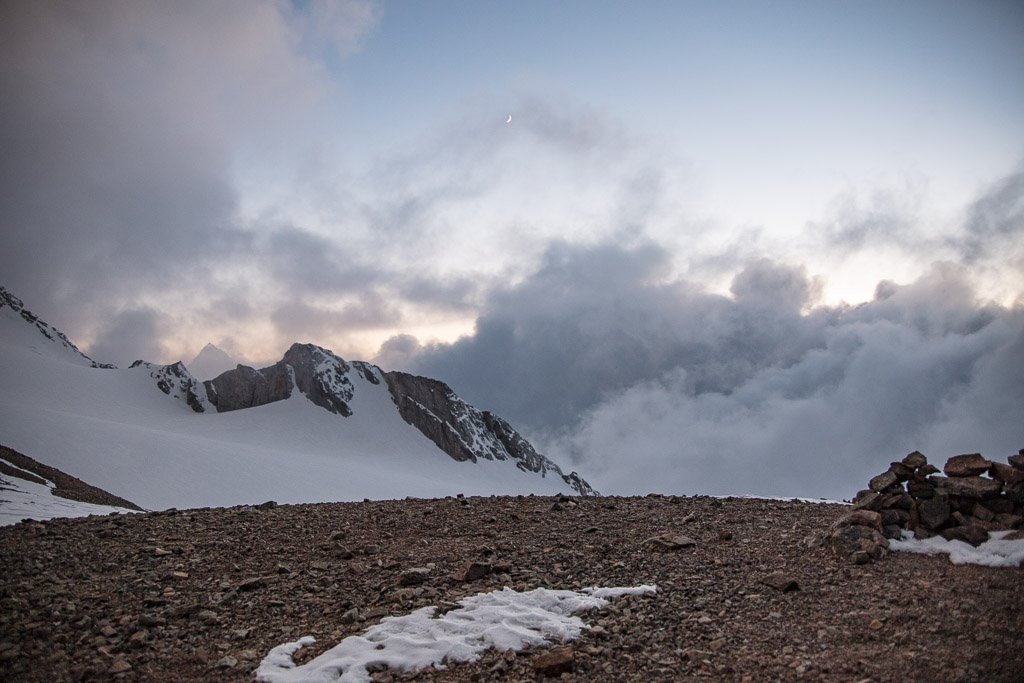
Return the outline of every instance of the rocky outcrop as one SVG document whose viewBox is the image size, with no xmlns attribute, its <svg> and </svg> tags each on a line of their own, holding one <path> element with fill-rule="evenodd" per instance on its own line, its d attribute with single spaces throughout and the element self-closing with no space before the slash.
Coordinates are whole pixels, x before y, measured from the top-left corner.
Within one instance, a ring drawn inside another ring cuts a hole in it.
<svg viewBox="0 0 1024 683">
<path fill-rule="evenodd" d="M 959 540 L 976 545 L 988 540 L 990 531 L 1016 530 L 1024 526 L 1024 448 L 1020 453 L 1010 456 L 1006 464 L 991 461 L 976 453 L 953 456 L 944 466 L 945 477 L 917 451 L 890 465 L 888 470 L 871 479 L 868 488 L 858 493 L 854 500 L 854 510 L 839 520 L 833 527 L 829 538 L 836 553 L 859 563 L 880 558 L 888 547 L 887 539 L 900 539 L 904 531 L 912 531 L 918 539 L 939 535 L 948 540 Z"/>
<path fill-rule="evenodd" d="M 138 360 L 131 364 L 130 369 L 141 369 L 147 371 L 156 382 L 157 387 L 164 393 L 176 399 L 184 401 L 194 412 L 201 413 L 206 411 L 209 407 L 206 390 L 203 384 L 193 377 L 187 368 L 180 361 L 171 365 L 160 365 Z"/>
<path fill-rule="evenodd" d="M 349 374 L 355 372 L 372 384 L 380 384 L 380 370 L 374 366 L 361 362 L 347 362 L 330 351 L 311 344 L 293 344 L 276 366 L 288 365 L 293 369 L 295 386 L 313 403 L 329 411 L 345 416 L 350 416 L 352 411 L 349 405 L 354 395 L 355 390 Z"/>
<path fill-rule="evenodd" d="M 22 301 L 0 285 L 0 310 L 8 306 L 26 322 L 34 326 L 44 337 L 76 354 L 86 361 L 94 368 L 113 369 L 114 365 L 102 363 L 98 363 L 82 352 L 78 348 L 64 333 L 40 319 L 25 307 Z"/>
<path fill-rule="evenodd" d="M 234 369 L 226 372 L 213 379 L 203 382 L 209 403 L 214 406 L 219 413 L 263 405 L 285 399 L 290 397 L 292 385 L 289 373 L 280 371 L 276 365 L 259 370 L 240 364 Z"/>
<path fill-rule="evenodd" d="M 392 397 L 403 419 L 415 427 L 455 460 L 476 462 L 478 458 L 490 460 L 513 460 L 519 469 L 546 476 L 549 472 L 563 480 L 580 495 L 597 495 L 596 491 L 576 473 L 564 474 L 557 465 L 541 454 L 503 419 L 486 411 L 480 411 L 462 400 L 444 382 L 400 372 L 388 372 L 383 374 Z"/>
<path fill-rule="evenodd" d="M 400 372 L 383 372 L 374 364 L 346 361 L 328 350 L 312 344 L 293 344 L 278 363 L 259 370 L 242 365 L 203 383 L 208 402 L 220 412 L 249 408 L 289 398 L 295 389 L 316 405 L 344 417 L 352 416 L 351 404 L 356 390 L 352 379 L 357 375 L 371 384 L 385 384 L 401 417 L 421 432 L 449 456 L 458 461 L 476 462 L 481 459 L 495 461 L 511 460 L 522 471 L 559 477 L 573 490 L 582 495 L 597 495 L 596 491 L 574 471 L 566 475 L 557 465 L 541 454 L 505 420 L 489 412 L 479 410 L 463 401 L 444 382 Z"/>
<path fill-rule="evenodd" d="M 353 414 L 349 404 L 354 395 L 354 387 L 348 375 L 355 371 L 372 384 L 380 384 L 380 370 L 367 363 L 345 361 L 330 351 L 311 344 L 293 344 L 279 362 L 259 370 L 243 365 L 204 382 L 209 400 L 219 413 L 258 406 L 289 398 L 294 388 L 315 404 L 329 411 L 346 417 Z"/>
</svg>

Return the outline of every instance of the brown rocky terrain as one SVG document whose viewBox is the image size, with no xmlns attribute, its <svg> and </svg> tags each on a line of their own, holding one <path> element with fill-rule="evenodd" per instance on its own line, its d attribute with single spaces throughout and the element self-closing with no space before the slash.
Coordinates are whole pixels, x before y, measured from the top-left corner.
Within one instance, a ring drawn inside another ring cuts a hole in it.
<svg viewBox="0 0 1024 683">
<path fill-rule="evenodd" d="M 7 681 L 103 680 L 148 681 L 246 681 L 270 647 L 311 634 L 318 642 L 300 653 L 301 662 L 390 615 L 427 605 L 450 607 L 460 598 L 507 585 L 519 589 L 658 584 L 656 595 L 624 597 L 582 618 L 593 627 L 564 650 L 545 648 L 513 653 L 490 652 L 479 661 L 413 675 L 389 671 L 374 672 L 375 680 L 533 680 L 565 670 L 564 680 L 1020 681 L 1024 670 L 1024 594 L 1021 570 L 951 565 L 945 557 L 891 554 L 876 562 L 854 566 L 820 542 L 831 525 L 850 509 L 846 506 L 788 501 L 651 496 L 642 498 L 582 498 L 504 497 L 204 509 L 20 524 L 0 530 L 0 679 Z"/>
</svg>

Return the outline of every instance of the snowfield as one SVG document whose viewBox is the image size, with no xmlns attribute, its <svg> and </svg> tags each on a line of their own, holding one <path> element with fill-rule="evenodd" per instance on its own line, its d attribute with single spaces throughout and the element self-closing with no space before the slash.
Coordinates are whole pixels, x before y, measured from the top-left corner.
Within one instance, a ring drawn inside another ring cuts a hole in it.
<svg viewBox="0 0 1024 683">
<path fill-rule="evenodd" d="M 384 382 L 373 384 L 355 372 L 348 375 L 355 388 L 350 417 L 341 417 L 315 405 L 296 390 L 288 400 L 226 413 L 195 413 L 184 403 L 160 392 L 145 365 L 132 369 L 98 369 L 77 351 L 45 337 L 7 306 L 0 309 L 0 443 L 148 509 L 225 506 L 273 501 L 286 503 L 465 495 L 573 493 L 560 477 L 524 472 L 512 461 L 456 462 L 398 414 Z"/>
<path fill-rule="evenodd" d="M 15 477 L 10 477 L 0 474 L 0 527 L 15 524 L 25 519 L 41 520 L 121 513 L 137 513 L 130 509 L 82 502 L 68 499 L 54 495 L 52 482 L 41 484 Z M 10 468 L 20 469 L 5 460 L 0 460 Z"/>
</svg>

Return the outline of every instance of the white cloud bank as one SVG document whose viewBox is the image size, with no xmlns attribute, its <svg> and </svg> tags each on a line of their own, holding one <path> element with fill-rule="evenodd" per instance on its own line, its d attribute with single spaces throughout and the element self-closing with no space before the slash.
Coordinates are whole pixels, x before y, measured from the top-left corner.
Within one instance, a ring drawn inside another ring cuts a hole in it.
<svg viewBox="0 0 1024 683">
<path fill-rule="evenodd" d="M 608 245 L 588 249 L 565 246 L 552 253 L 535 276 L 492 297 L 473 334 L 457 343 L 416 349 L 404 340 L 405 358 L 422 372 L 448 378 L 459 393 L 526 427 L 541 449 L 582 472 L 605 493 L 640 494 L 645 492 L 850 497 L 889 462 L 917 448 L 939 461 L 957 453 L 980 451 L 999 459 L 1024 445 L 1024 308 L 980 302 L 966 269 L 942 262 L 912 284 L 880 283 L 873 301 L 858 306 L 812 307 L 816 282 L 804 270 L 762 260 L 752 262 L 734 278 L 731 297 L 711 294 L 687 282 L 658 279 L 663 256 L 651 245 L 631 249 Z"/>
</svg>

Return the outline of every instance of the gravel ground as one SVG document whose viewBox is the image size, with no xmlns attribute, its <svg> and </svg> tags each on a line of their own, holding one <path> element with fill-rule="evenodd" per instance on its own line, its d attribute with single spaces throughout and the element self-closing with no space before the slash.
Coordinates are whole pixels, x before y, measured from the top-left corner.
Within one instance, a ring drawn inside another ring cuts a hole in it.
<svg viewBox="0 0 1024 683">
<path fill-rule="evenodd" d="M 946 558 L 896 554 L 866 566 L 847 565 L 814 541 L 848 508 L 839 505 L 742 499 L 649 496 L 642 498 L 498 497 L 208 509 L 19 524 L 0 529 L 0 677 L 7 681 L 123 680 L 130 681 L 246 681 L 270 647 L 310 634 L 318 640 L 297 659 L 302 662 L 388 616 L 431 604 L 449 608 L 461 597 L 506 586 L 519 589 L 658 584 L 658 594 L 618 598 L 601 610 L 581 615 L 594 628 L 567 646 L 572 670 L 561 677 L 573 681 L 665 680 L 1024 681 L 1024 576 L 1022 570 L 950 565 Z M 542 648 L 514 653 L 490 652 L 478 661 L 414 674 L 375 671 L 377 681 L 535 680 L 544 677 Z M 664 534 L 686 535 L 695 544 L 676 549 L 649 540 Z M 472 561 L 485 563 L 486 576 L 465 582 L 455 577 Z M 403 571 L 429 566 L 425 582 L 403 587 Z M 784 580 L 772 588 L 762 579 L 780 571 Z"/>
</svg>

